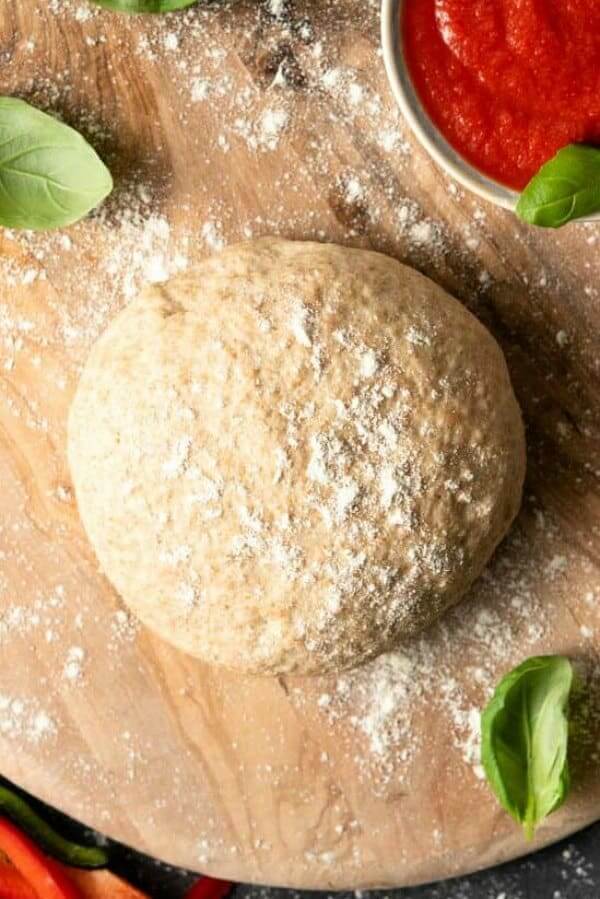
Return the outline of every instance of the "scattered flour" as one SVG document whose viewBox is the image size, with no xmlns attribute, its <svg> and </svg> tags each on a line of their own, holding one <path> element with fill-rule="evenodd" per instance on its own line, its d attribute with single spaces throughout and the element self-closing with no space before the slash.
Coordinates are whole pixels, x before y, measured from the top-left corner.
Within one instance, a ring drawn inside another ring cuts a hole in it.
<svg viewBox="0 0 600 899">
<path fill-rule="evenodd" d="M 577 224 L 564 236 L 527 237 L 506 219 L 503 246 L 492 256 L 487 243 L 495 238 L 483 208 L 438 174 L 435 217 L 412 196 L 418 154 L 385 85 L 377 55 L 378 11 L 375 2 L 343 9 L 339 3 L 303 5 L 301 13 L 285 0 L 222 7 L 203 3 L 173 16 L 121 19 L 119 49 L 159 78 L 165 93 L 161 134 L 150 111 L 148 130 L 131 141 L 143 161 L 119 158 L 121 134 L 127 133 L 128 85 L 119 81 L 115 122 L 102 123 L 81 98 L 82 72 L 89 60 L 97 67 L 107 54 L 106 12 L 80 0 L 48 0 L 50 28 L 72 19 L 82 29 L 81 51 L 31 79 L 16 80 L 8 46 L 3 60 L 8 87 L 82 128 L 116 172 L 117 190 L 91 217 L 63 233 L 1 231 L 0 247 L 0 415 L 10 423 L 50 437 L 54 426 L 45 385 L 70 390 L 91 344 L 145 281 L 160 282 L 231 241 L 268 233 L 367 244 L 391 253 L 433 274 L 473 304 L 517 290 L 532 303 L 543 295 L 568 310 L 571 295 L 598 298 L 598 256 L 586 257 L 586 283 L 556 276 L 562 259 L 598 244 L 598 226 Z M 540 507 L 537 531 L 517 529 L 484 578 L 485 596 L 472 606 L 467 600 L 420 640 L 365 667 L 318 684 L 313 704 L 339 740 L 347 739 L 347 753 L 375 792 L 392 791 L 411 780 L 413 764 L 427 751 L 419 742 L 419 714 L 437 714 L 464 776 L 479 782 L 478 713 L 500 675 L 518 661 L 513 648 L 534 654 L 541 645 L 555 601 L 568 574 L 582 584 L 581 596 L 574 598 L 582 653 L 598 638 L 598 583 L 576 554 L 563 552 L 564 535 Z M 4 566 L 25 564 L 14 531 L 19 521 L 0 519 L 0 643 L 47 641 L 56 655 L 56 670 L 44 688 L 44 706 L 5 683 L 9 673 L 0 676 L 0 737 L 15 746 L 40 744 L 60 737 L 61 722 L 52 701 L 68 685 L 88 688 L 85 668 L 95 650 L 86 645 L 87 626 L 101 615 L 108 663 L 128 657 L 141 626 L 123 609 L 90 612 L 80 597 L 53 592 L 44 597 L 10 589 L 3 576 Z M 178 128 L 196 163 L 182 182 L 174 182 L 164 134 Z M 572 350 L 572 338 L 551 304 L 539 309 L 552 325 L 549 344 L 563 363 Z M 197 846 L 199 865 L 236 851 L 205 825 Z M 90 757 L 81 755 L 73 769 L 83 784 L 93 778 L 112 790 L 111 776 Z M 570 846 L 564 857 L 565 881 L 590 878 L 591 866 Z M 291 312 L 290 333 L 315 354 L 315 376 L 320 363 L 308 320 Z M 366 384 L 379 373 L 379 360 L 366 348 L 357 353 L 356 374 Z M 143 749 L 135 732 L 129 739 L 127 777 L 143 778 Z M 344 483 L 331 507 L 332 521 L 341 520 L 356 497 L 352 483 Z M 37 373 L 41 386 L 20 402 L 14 395 L 22 367 Z M 381 502 L 391 505 L 399 492 L 397 474 L 380 472 Z M 68 486 L 53 486 L 48 501 L 60 503 L 61 515 L 73 499 Z M 316 447 L 311 469 L 317 483 L 327 475 L 325 451 Z M 167 472 L 186 468 L 184 445 L 167 460 Z M 23 49 L 33 58 L 42 53 L 41 39 L 24 36 Z M 445 210 L 451 204 L 464 215 L 464 226 L 446 223 Z M 313 701 L 308 687 L 289 694 L 300 709 Z M 68 350 L 65 370 L 55 371 L 56 348 Z M 281 543 L 271 544 L 268 550 L 294 568 Z M 406 339 L 421 347 L 432 337 L 415 330 Z M 521 275 L 539 259 L 540 272 L 530 284 Z M 249 543 L 262 537 L 246 518 L 244 536 Z M 274 479 L 286 475 L 284 455 L 274 462 Z M 254 175 L 243 183 L 236 177 L 243 161 Z M 316 194 L 328 201 L 323 211 L 310 208 Z M 188 585 L 181 585 L 182 603 L 193 601 Z M 449 886 L 448 899 L 463 899 L 458 887 Z M 370 162 L 356 161 L 362 145 Z M 213 172 L 210 192 L 204 184 L 207 171 Z M 457 683 L 456 658 L 465 672 Z M 318 864 L 332 862 L 325 849 Z M 600 470 L 592 458 L 589 471 Z"/>
<path fill-rule="evenodd" d="M 16 741 L 23 741 L 30 744 L 37 744 L 56 736 L 58 731 L 56 723 L 36 701 L 8 696 L 0 692 L 0 736 Z"/>
<path fill-rule="evenodd" d="M 538 563 L 553 545 L 557 531 L 547 519 L 542 534 L 533 539 L 515 530 L 509 538 L 504 553 L 484 575 L 484 597 L 478 596 L 476 606 L 465 600 L 422 637 L 360 669 L 323 681 L 323 688 L 317 697 L 317 706 L 331 723 L 346 727 L 363 737 L 369 753 L 355 756 L 364 776 L 369 778 L 375 791 L 383 793 L 403 782 L 409 783 L 413 775 L 412 764 L 423 760 L 422 729 L 416 725 L 422 715 L 439 717 L 442 730 L 450 735 L 452 745 L 463 764 L 465 773 L 477 784 L 483 776 L 479 754 L 479 715 L 500 677 L 527 655 L 537 654 L 542 646 L 556 587 L 539 577 Z M 456 658 L 462 659 L 460 679 L 456 667 Z M 594 719 L 600 723 L 600 710 L 595 710 Z M 303 698 L 295 693 L 296 701 L 302 704 Z M 596 677 L 595 668 L 589 676 Z"/>
<path fill-rule="evenodd" d="M 71 646 L 68 650 L 66 659 L 63 670 L 63 675 L 64 679 L 71 682 L 80 681 L 83 675 L 83 667 L 86 656 L 85 650 L 79 646 Z"/>
</svg>

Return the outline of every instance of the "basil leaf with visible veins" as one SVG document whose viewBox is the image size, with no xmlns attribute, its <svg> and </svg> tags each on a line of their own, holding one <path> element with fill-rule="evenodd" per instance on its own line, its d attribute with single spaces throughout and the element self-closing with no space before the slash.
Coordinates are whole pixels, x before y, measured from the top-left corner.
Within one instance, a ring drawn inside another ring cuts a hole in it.
<svg viewBox="0 0 600 899">
<path fill-rule="evenodd" d="M 538 824 L 564 802 L 569 790 L 569 773 L 567 755 L 569 723 L 568 718 L 568 703 L 573 681 L 573 671 L 570 661 L 562 656 L 540 656 L 528 659 L 504 677 L 498 685 L 481 718 L 482 744 L 482 762 L 488 782 L 503 808 L 522 825 L 527 839 L 531 839 Z"/>
<path fill-rule="evenodd" d="M 17 98 L 0 97 L 0 225 L 7 227 L 40 230 L 64 227 L 82 218 L 111 192 L 113 184 L 110 173 L 93 149 L 77 131 Z"/>
<path fill-rule="evenodd" d="M 148 13 L 152 14 L 165 13 L 181 9 L 189 6 L 196 2 L 196 0 L 93 0 L 96 4 L 117 12 L 134 13 Z"/>
<path fill-rule="evenodd" d="M 543 227 L 557 228 L 573 220 L 600 212 L 600 149 L 585 145 L 572 144 L 562 149 L 548 162 L 544 165 L 528 184 L 521 195 L 516 208 L 517 215 L 525 221 Z"/>
</svg>

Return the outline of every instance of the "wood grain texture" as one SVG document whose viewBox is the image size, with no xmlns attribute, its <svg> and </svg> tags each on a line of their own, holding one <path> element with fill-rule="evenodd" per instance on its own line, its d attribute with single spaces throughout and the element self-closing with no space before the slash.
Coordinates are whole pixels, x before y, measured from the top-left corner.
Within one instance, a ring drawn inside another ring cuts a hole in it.
<svg viewBox="0 0 600 899">
<path fill-rule="evenodd" d="M 600 538 L 598 226 L 576 225 L 554 235 L 535 231 L 451 186 L 407 134 L 394 108 L 378 51 L 378 5 L 351 0 L 290 2 L 278 18 L 257 2 L 211 4 L 165 19 L 125 19 L 72 0 L 22 0 L 0 4 L 0 92 L 30 99 L 82 129 L 112 166 L 118 188 L 101 213 L 61 235 L 0 234 L 0 741 L 3 773 L 36 794 L 111 835 L 172 862 L 238 880 L 326 888 L 402 885 L 461 873 L 529 851 L 516 827 L 502 814 L 478 778 L 468 721 L 499 673 L 531 653 L 568 651 L 585 666 L 589 700 L 574 750 L 574 797 L 541 831 L 536 845 L 550 841 L 598 817 L 600 784 L 596 769 Z M 204 667 L 136 627 L 99 571 L 79 522 L 65 461 L 65 424 L 70 398 L 91 342 L 151 270 L 173 267 L 250 233 L 324 239 L 383 250 L 423 270 L 461 299 L 490 327 L 505 349 L 528 428 L 528 489 L 520 521 L 464 604 L 426 637 L 414 673 L 424 681 L 395 706 L 386 724 L 403 744 L 378 754 L 365 725 L 365 701 L 382 710 L 388 693 L 374 697 L 375 674 L 356 675 L 336 715 L 322 697 L 339 695 L 339 682 L 246 679 Z"/>
</svg>

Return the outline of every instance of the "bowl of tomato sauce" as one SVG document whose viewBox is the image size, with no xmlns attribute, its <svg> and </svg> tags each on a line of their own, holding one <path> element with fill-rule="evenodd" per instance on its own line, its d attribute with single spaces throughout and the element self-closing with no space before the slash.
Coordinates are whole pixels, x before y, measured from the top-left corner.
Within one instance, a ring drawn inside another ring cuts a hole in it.
<svg viewBox="0 0 600 899">
<path fill-rule="evenodd" d="M 401 110 L 417 138 L 443 169 L 470 190 L 504 208 L 515 209 L 520 193 L 540 168 L 567 144 L 600 144 L 600 0 L 382 0 L 382 35 L 384 59 L 390 83 Z"/>
</svg>

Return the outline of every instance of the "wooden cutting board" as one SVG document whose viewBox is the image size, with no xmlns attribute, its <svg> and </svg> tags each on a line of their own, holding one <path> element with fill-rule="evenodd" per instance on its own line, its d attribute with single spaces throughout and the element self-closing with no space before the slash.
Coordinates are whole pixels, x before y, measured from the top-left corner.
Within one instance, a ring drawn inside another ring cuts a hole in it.
<svg viewBox="0 0 600 899">
<path fill-rule="evenodd" d="M 466 872 L 529 851 L 518 830 L 500 811 L 478 775 L 476 726 L 479 709 L 500 675 L 529 654 L 565 651 L 578 659 L 588 686 L 573 747 L 573 797 L 540 831 L 537 846 L 581 827 L 600 813 L 598 656 L 600 576 L 600 319 L 598 226 L 576 224 L 556 234 L 537 231 L 463 193 L 431 164 L 401 123 L 387 87 L 379 49 L 377 2 L 360 0 L 210 3 L 170 17 L 122 18 L 77 0 L 21 0 L 0 5 L 0 91 L 24 97 L 82 129 L 110 164 L 118 186 L 104 208 L 84 223 L 58 234 L 0 233 L 0 741 L 2 774 L 108 834 L 174 863 L 239 880 L 324 888 L 404 885 Z M 417 266 L 458 296 L 490 327 L 505 349 L 528 427 L 529 467 L 526 496 L 520 521 L 466 601 L 416 644 L 351 675 L 310 681 L 245 679 L 200 665 L 147 633 L 130 618 L 98 569 L 78 519 L 65 460 L 65 421 L 78 374 L 93 340 L 145 280 L 159 280 L 232 241 L 270 233 L 373 247 Z"/>
</svg>

